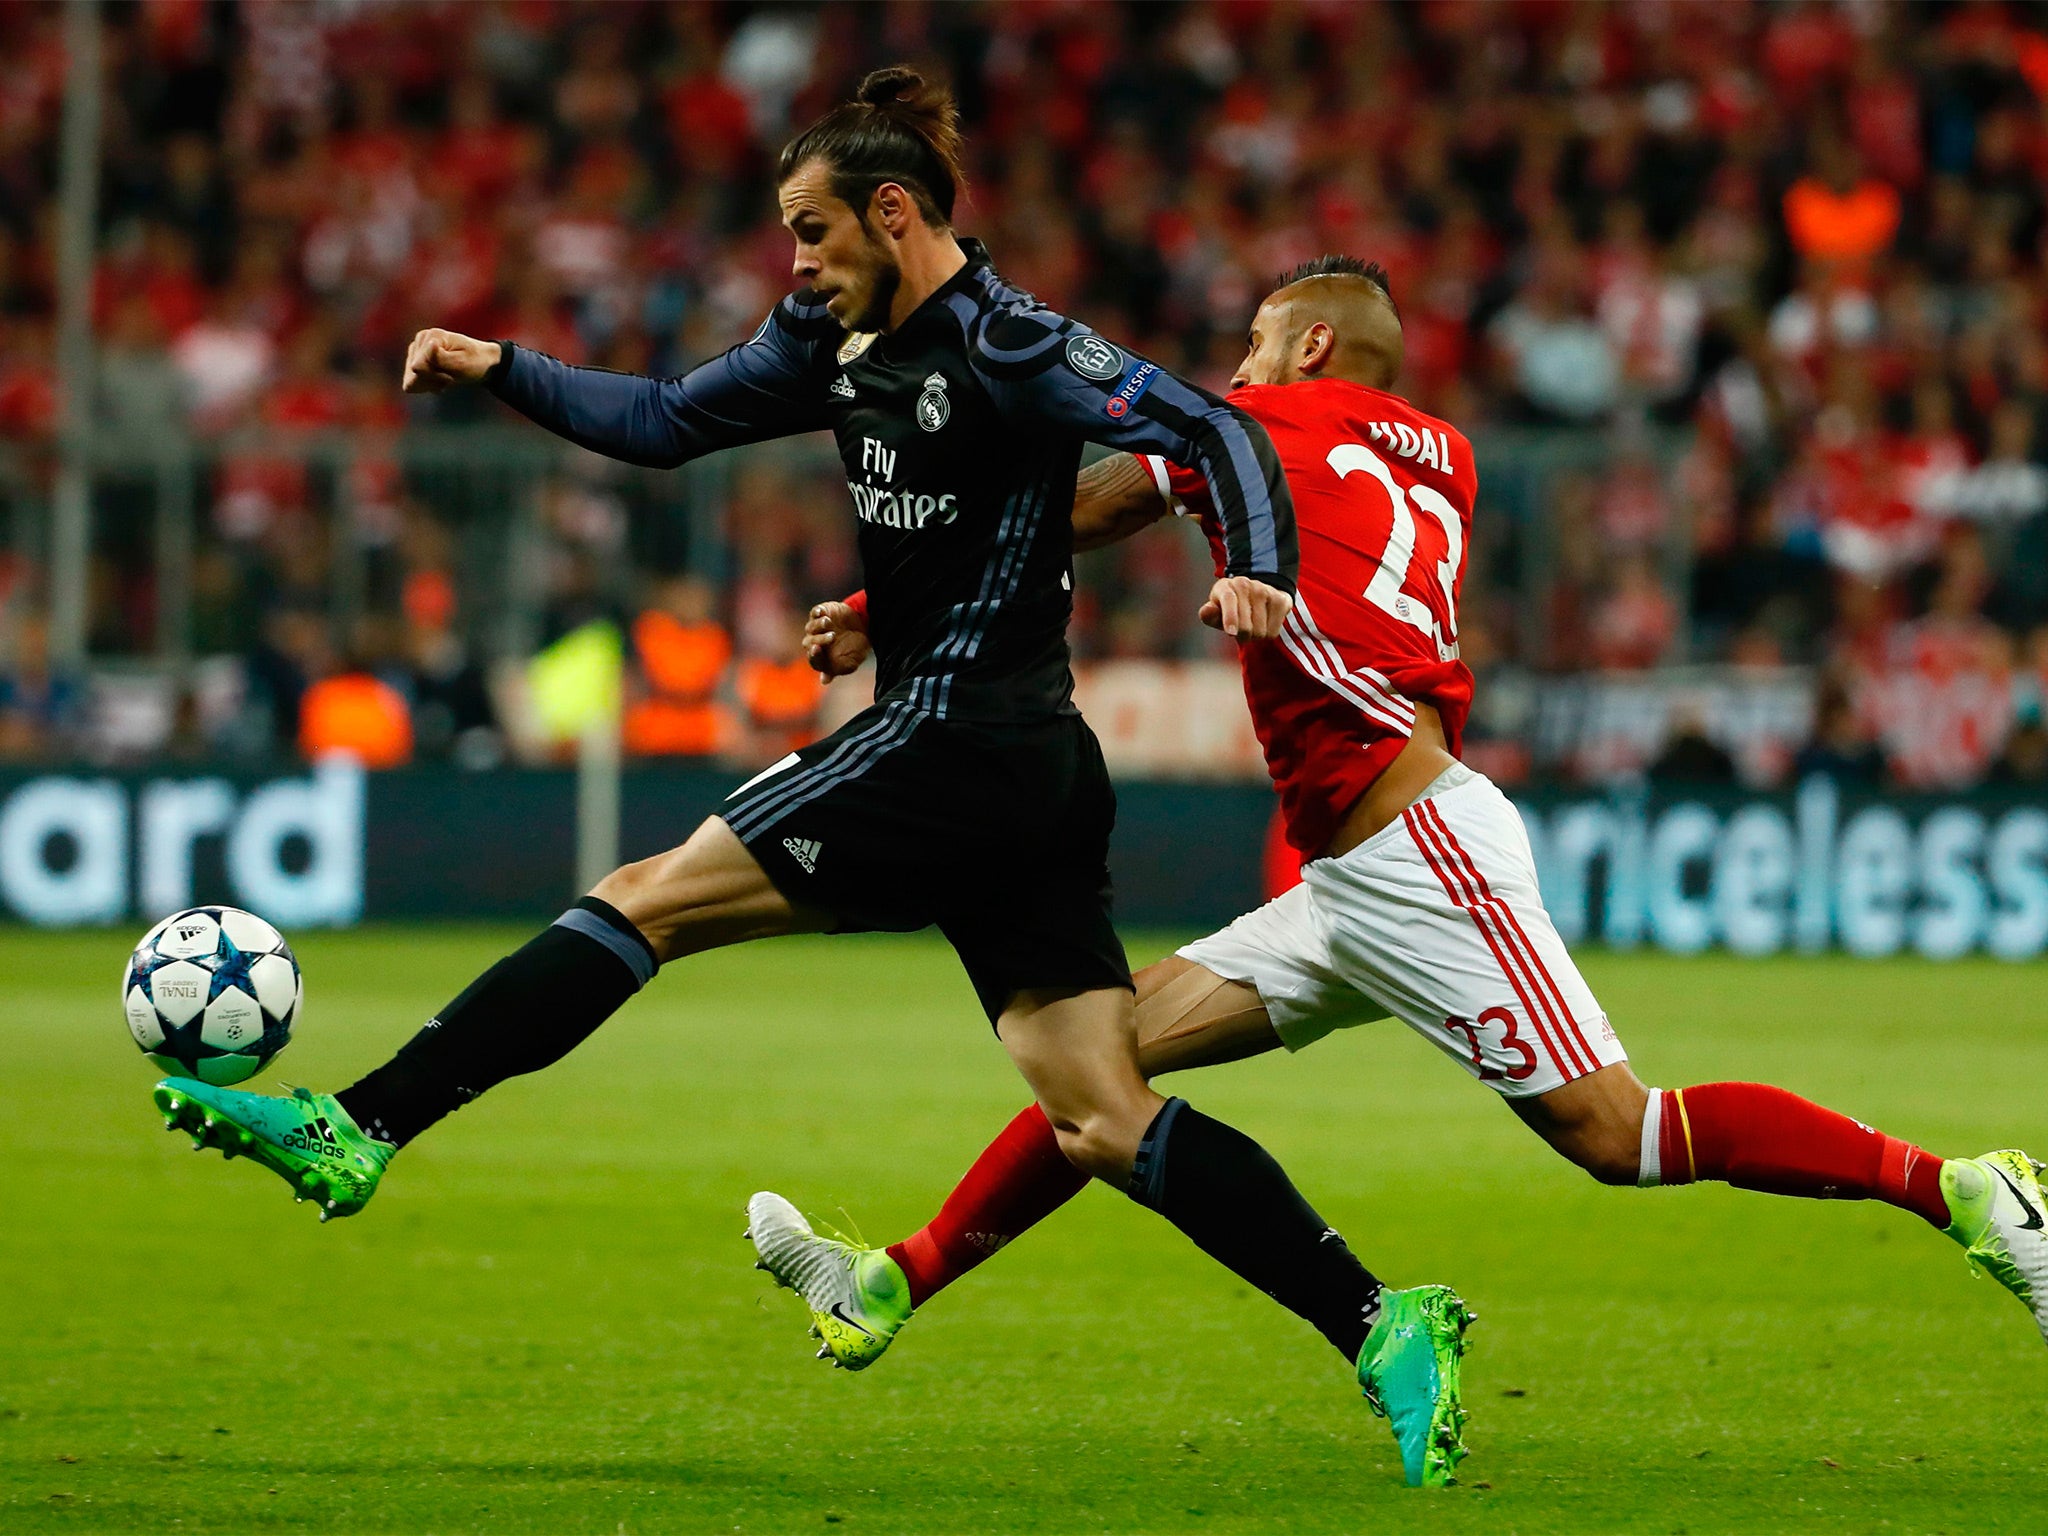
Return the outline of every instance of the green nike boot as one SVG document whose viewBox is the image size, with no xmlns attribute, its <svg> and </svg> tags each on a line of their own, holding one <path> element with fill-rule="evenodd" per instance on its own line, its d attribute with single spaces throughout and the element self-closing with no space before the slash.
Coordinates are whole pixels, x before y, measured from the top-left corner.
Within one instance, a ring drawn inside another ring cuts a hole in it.
<svg viewBox="0 0 2048 1536">
<path fill-rule="evenodd" d="M 1374 1414 L 1389 1418 L 1409 1486 L 1443 1487 L 1455 1483 L 1454 1468 L 1468 1454 L 1461 1438 L 1466 1416 L 1461 1400 L 1460 1363 L 1466 1348 L 1464 1333 L 1476 1319 L 1456 1293 L 1443 1285 L 1427 1285 L 1406 1290 L 1382 1292 L 1380 1315 L 1361 1350 L 1357 1364 L 1358 1382 Z"/>
<path fill-rule="evenodd" d="M 297 1199 L 316 1202 L 321 1221 L 358 1213 L 373 1195 L 396 1148 L 363 1133 L 334 1097 L 295 1087 L 289 1097 L 266 1096 L 212 1085 L 186 1078 L 168 1078 L 155 1086 L 154 1099 L 168 1129 L 183 1129 L 192 1135 L 194 1150 L 214 1146 L 227 1158 L 243 1155 L 278 1174 L 293 1187 Z"/>
<path fill-rule="evenodd" d="M 2028 1307 L 2044 1337 L 2048 1340 L 2048 1229 L 2044 1229 L 2044 1214 L 2048 1209 L 2038 1177 L 2044 1166 L 2017 1149 L 2004 1149 L 1975 1158 L 1945 1160 L 1939 1182 L 1952 1219 L 1945 1233 L 1964 1247 L 1972 1267 L 1994 1278 Z"/>
<path fill-rule="evenodd" d="M 760 1192 L 749 1201 L 747 1232 L 759 1255 L 755 1266 L 770 1273 L 780 1285 L 796 1291 L 812 1313 L 811 1336 L 821 1341 L 818 1356 L 850 1371 L 862 1370 L 880 1357 L 912 1314 L 908 1283 L 899 1265 L 884 1252 L 816 1234 L 795 1207 L 776 1193 Z"/>
</svg>

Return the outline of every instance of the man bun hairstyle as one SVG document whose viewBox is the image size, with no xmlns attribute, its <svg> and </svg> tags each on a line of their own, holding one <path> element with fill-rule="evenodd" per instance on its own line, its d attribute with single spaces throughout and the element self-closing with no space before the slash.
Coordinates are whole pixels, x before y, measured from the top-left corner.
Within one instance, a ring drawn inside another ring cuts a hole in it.
<svg viewBox="0 0 2048 1536">
<path fill-rule="evenodd" d="M 1388 275 L 1380 264 L 1341 254 L 1327 254 L 1303 262 L 1279 278 L 1273 287 L 1275 292 L 1311 278 L 1324 277 L 1353 277 L 1362 279 L 1376 287 L 1398 314 Z"/>
<path fill-rule="evenodd" d="M 964 181 L 957 109 L 950 89 L 910 67 L 899 65 L 875 70 L 860 82 L 853 99 L 831 109 L 784 146 L 778 161 L 777 183 L 785 182 L 801 165 L 816 159 L 828 167 L 833 192 L 863 217 L 875 189 L 886 182 L 900 184 L 911 194 L 928 224 L 949 228 L 958 190 Z"/>
</svg>

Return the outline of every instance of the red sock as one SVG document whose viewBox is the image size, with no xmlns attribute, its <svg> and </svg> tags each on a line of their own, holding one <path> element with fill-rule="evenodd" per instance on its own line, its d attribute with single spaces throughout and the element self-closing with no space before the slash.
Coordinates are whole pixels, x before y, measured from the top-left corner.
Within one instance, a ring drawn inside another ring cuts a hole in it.
<svg viewBox="0 0 2048 1536">
<path fill-rule="evenodd" d="M 906 1274 L 913 1306 L 921 1306 L 927 1298 L 973 1268 L 1074 1197 L 1088 1183 L 1088 1176 L 1073 1166 L 1060 1151 L 1054 1131 L 1040 1108 L 1034 1105 L 1021 1112 L 980 1155 L 927 1226 L 887 1251 Z"/>
<path fill-rule="evenodd" d="M 1716 1083 L 1663 1092 L 1659 1151 L 1662 1184 L 1715 1180 L 1751 1190 L 1821 1199 L 1878 1199 L 1917 1214 L 1942 1229 L 1952 1220 L 1938 1182 L 1943 1160 L 1780 1088 L 1752 1083 Z"/>
</svg>

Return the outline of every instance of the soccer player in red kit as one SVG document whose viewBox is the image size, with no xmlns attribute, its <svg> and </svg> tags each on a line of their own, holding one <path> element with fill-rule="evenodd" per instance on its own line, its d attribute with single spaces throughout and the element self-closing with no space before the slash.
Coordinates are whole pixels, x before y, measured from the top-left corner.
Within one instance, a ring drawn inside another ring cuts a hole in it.
<svg viewBox="0 0 2048 1536">
<path fill-rule="evenodd" d="M 2028 1305 L 2048 1334 L 2048 1250 L 2038 1164 L 2016 1150 L 1946 1161 L 1774 1086 L 1735 1082 L 1662 1090 L 1644 1086 L 1542 907 L 1526 832 L 1514 807 L 1489 780 L 1457 761 L 1474 680 L 1458 656 L 1457 613 L 1477 485 L 1471 448 L 1461 433 L 1390 392 L 1402 365 L 1399 315 L 1378 267 L 1329 256 L 1295 270 L 1261 306 L 1230 398 L 1271 436 L 1294 495 L 1301 559 L 1297 596 L 1278 645 L 1239 645 L 1246 695 L 1293 845 L 1307 858 L 1301 886 L 1138 974 L 1142 1068 L 1150 1075 L 1308 1045 L 1333 1030 L 1395 1015 L 1493 1088 L 1540 1137 L 1605 1184 L 1650 1186 L 1717 1180 L 1752 1190 L 1822 1199 L 1879 1199 L 1923 1217 Z M 928 1226 L 882 1251 L 831 1244 L 849 1306 L 900 1295 L 862 1316 L 869 1336 L 848 1366 L 871 1363 L 915 1307 L 1059 1206 L 1087 1181 L 1060 1156 L 1051 1128 L 1037 1107 L 1022 1112 L 983 1154 Z M 1154 460 L 1122 455 L 1083 474 L 1074 511 L 1077 547 L 1110 543 L 1174 511 L 1198 518 L 1222 561 L 1221 533 L 1198 474 Z M 821 670 L 846 672 L 866 654 L 856 606 L 824 605 L 806 635 Z"/>
</svg>

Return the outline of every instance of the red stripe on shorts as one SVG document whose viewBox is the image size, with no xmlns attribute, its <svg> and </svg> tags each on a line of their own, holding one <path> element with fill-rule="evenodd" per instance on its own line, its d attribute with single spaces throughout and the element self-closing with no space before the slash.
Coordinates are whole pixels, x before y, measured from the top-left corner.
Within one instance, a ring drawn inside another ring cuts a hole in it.
<svg viewBox="0 0 2048 1536">
<path fill-rule="evenodd" d="M 1412 806 L 1401 813 L 1412 838 L 1453 904 L 1468 915 L 1500 966 L 1544 1048 L 1561 1075 L 1568 1079 L 1583 1074 L 1566 1066 L 1565 1060 L 1545 1023 L 1545 1011 L 1532 999 L 1529 981 L 1510 959 L 1503 937 L 1489 919 L 1494 915 L 1475 897 L 1466 877 L 1436 846 L 1431 827 Z"/>
<path fill-rule="evenodd" d="M 1419 806 L 1422 813 L 1434 826 L 1456 856 L 1461 859 L 1487 900 L 1512 930 L 1523 958 L 1538 979 L 1539 991 L 1556 1008 L 1552 1018 L 1565 1042 L 1568 1052 L 1583 1063 L 1579 1070 L 1588 1073 L 1598 1068 L 1598 1058 L 1586 1040 L 1565 998 L 1542 960 L 1540 953 L 1508 903 L 1494 896 L 1476 863 L 1458 841 L 1437 807 L 1426 800 Z"/>
</svg>

